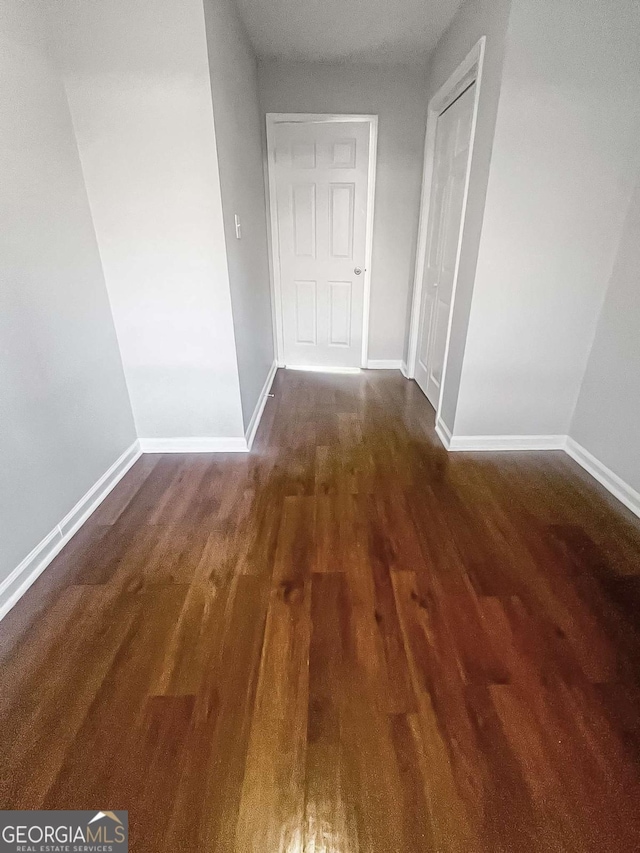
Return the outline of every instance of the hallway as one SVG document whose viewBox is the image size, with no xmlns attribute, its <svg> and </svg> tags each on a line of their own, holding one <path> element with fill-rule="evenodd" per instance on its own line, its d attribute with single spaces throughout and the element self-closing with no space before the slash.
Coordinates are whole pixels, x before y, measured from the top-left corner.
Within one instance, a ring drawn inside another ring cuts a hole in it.
<svg viewBox="0 0 640 853">
<path fill-rule="evenodd" d="M 128 809 L 132 851 L 150 853 L 209 850 L 218 853 L 390 853 L 500 851 L 629 851 L 640 848 L 639 801 L 640 523 L 561 452 L 447 454 L 434 434 L 432 409 L 418 388 L 394 370 L 325 375 L 280 370 L 251 454 L 144 455 L 0 625 L 3 682 L 0 700 L 0 800 L 3 808 Z"/>
</svg>

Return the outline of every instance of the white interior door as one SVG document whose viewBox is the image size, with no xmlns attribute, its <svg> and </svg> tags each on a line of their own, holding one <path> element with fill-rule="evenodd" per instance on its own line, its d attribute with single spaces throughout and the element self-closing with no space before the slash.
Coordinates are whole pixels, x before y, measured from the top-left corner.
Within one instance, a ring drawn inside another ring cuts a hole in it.
<svg viewBox="0 0 640 853">
<path fill-rule="evenodd" d="M 475 83 L 472 83 L 439 117 L 437 123 L 424 272 L 415 373 L 416 380 L 434 407 L 437 408 L 444 363 L 445 350 L 463 212 L 464 197 L 470 158 L 472 120 L 474 105 Z"/>
<path fill-rule="evenodd" d="M 270 167 L 275 170 L 277 244 L 279 252 L 280 284 L 284 361 L 287 366 L 348 368 L 361 366 L 362 348 L 369 153 L 369 122 L 276 122 L 274 135 L 275 161 Z"/>
</svg>

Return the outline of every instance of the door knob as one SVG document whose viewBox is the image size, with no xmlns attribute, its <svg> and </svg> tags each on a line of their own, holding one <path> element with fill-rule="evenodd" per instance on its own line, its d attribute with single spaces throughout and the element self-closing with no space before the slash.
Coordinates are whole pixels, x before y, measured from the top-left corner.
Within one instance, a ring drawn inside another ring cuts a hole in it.
<svg viewBox="0 0 640 853">
<path fill-rule="evenodd" d="M 360 275 L 362 271 L 360 267 L 355 267 L 354 269 L 354 273 L 357 275 Z"/>
</svg>

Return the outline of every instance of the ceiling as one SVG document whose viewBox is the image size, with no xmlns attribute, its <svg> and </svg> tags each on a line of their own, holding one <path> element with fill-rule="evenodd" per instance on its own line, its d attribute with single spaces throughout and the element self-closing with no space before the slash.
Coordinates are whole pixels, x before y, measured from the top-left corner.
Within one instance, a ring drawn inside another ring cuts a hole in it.
<svg viewBox="0 0 640 853">
<path fill-rule="evenodd" d="M 263 59 L 270 58 L 315 61 L 351 61 L 385 63 L 414 62 L 424 63 L 459 7 L 461 0 L 236 0 L 240 12 L 257 55 Z"/>
</svg>

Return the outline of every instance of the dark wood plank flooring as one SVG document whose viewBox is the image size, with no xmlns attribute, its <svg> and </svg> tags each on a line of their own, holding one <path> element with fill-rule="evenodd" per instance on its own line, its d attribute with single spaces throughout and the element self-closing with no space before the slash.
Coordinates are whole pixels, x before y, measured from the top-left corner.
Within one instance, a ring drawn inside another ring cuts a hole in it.
<svg viewBox="0 0 640 853">
<path fill-rule="evenodd" d="M 4 808 L 128 809 L 133 851 L 243 853 L 384 853 L 502 851 L 639 851 L 640 692 L 639 688 L 640 528 L 636 520 L 562 453 L 446 454 L 433 433 L 433 412 L 417 387 L 394 372 L 367 372 L 355 377 L 279 372 L 251 455 L 147 456 L 143 457 L 0 626 L 2 689 L 0 697 L 0 805 Z"/>
</svg>

